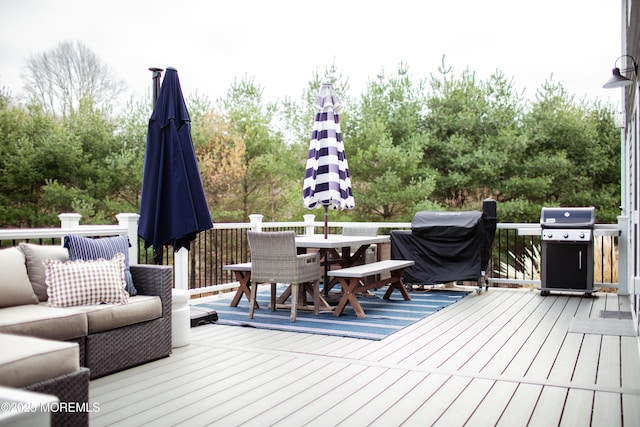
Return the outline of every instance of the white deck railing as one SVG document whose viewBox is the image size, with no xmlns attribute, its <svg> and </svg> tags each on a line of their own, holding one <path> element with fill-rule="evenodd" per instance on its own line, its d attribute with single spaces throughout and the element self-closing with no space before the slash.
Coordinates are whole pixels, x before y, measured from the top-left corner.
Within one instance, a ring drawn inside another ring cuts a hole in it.
<svg viewBox="0 0 640 427">
<path fill-rule="evenodd" d="M 138 242 L 137 225 L 139 215 L 132 213 L 117 214 L 118 225 L 80 225 L 81 215 L 73 213 L 60 214 L 61 227 L 55 228 L 13 229 L 0 229 L 0 242 L 3 246 L 11 246 L 23 241 L 62 240 L 65 235 L 73 233 L 93 237 L 115 235 L 128 235 L 132 243 L 129 253 L 130 262 L 134 264 L 139 260 L 139 245 L 132 242 Z M 251 215 L 249 223 L 215 223 L 213 230 L 268 229 L 303 229 L 305 234 L 310 235 L 323 228 L 323 222 L 315 221 L 315 215 L 304 215 L 304 221 L 296 222 L 262 222 L 262 215 Z M 615 236 L 617 240 L 618 283 L 605 282 L 595 284 L 618 288 L 618 294 L 628 295 L 626 275 L 626 234 L 623 229 L 624 219 L 618 224 L 597 224 L 594 229 L 594 236 Z M 520 238 L 532 237 L 526 244 L 536 245 L 541 232 L 539 224 L 519 223 L 498 223 L 496 239 L 501 231 L 511 231 Z M 189 289 L 188 283 L 190 259 L 188 251 L 184 249 L 172 256 L 173 262 L 176 288 Z M 411 229 L 411 222 L 370 222 L 364 223 L 342 222 L 330 222 L 329 226 L 334 229 L 356 224 L 378 227 L 382 229 Z M 495 284 L 506 283 L 526 285 L 539 285 L 540 280 L 534 277 L 521 278 L 515 277 L 490 277 L 489 281 Z M 214 283 L 210 285 L 189 290 L 194 295 L 210 292 L 217 292 L 234 288 L 234 283 Z M 494 242 L 494 254 L 499 250 Z M 496 266 L 491 267 L 496 271 Z"/>
</svg>

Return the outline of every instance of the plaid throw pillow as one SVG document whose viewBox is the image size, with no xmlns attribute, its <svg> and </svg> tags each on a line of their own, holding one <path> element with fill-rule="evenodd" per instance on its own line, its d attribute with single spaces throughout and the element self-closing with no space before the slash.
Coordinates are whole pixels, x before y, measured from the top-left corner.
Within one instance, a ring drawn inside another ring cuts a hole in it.
<svg viewBox="0 0 640 427">
<path fill-rule="evenodd" d="M 104 303 L 121 304 L 127 303 L 129 296 L 125 289 L 124 270 L 125 266 L 124 261 L 125 257 L 122 253 L 118 253 L 109 261 L 103 259 L 86 261 L 80 260 L 62 262 L 57 260 L 47 259 L 43 261 L 45 268 L 45 280 L 48 287 L 48 305 L 56 307 L 64 307 Z"/>
<path fill-rule="evenodd" d="M 64 247 L 69 250 L 69 260 L 96 260 L 101 258 L 108 259 L 112 259 L 116 253 L 123 253 L 125 257 L 125 273 L 126 289 L 130 296 L 135 296 L 137 292 L 133 282 L 129 267 L 129 256 L 128 256 L 130 244 L 128 236 L 120 236 L 100 238 L 93 239 L 82 236 L 70 234 L 64 237 Z"/>
</svg>

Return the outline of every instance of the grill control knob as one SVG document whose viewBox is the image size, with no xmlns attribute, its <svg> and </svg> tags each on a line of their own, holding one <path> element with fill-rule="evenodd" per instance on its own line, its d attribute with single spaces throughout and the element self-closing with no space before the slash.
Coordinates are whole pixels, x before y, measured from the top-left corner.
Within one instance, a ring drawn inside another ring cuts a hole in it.
<svg viewBox="0 0 640 427">
<path fill-rule="evenodd" d="M 584 232 L 580 232 L 579 235 L 579 236 L 581 239 L 585 238 L 585 236 Z"/>
<path fill-rule="evenodd" d="M 564 234 L 563 232 L 563 236 L 566 240 L 569 236 L 569 235 L 566 231 Z"/>
<path fill-rule="evenodd" d="M 547 232 L 546 234 L 547 238 L 551 239 L 553 236 L 554 235 L 550 232 Z"/>
</svg>

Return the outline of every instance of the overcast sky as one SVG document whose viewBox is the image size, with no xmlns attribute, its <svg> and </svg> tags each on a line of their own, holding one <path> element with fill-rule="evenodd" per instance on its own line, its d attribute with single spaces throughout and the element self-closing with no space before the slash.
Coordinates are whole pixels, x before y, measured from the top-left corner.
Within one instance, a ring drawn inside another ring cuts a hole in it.
<svg viewBox="0 0 640 427">
<path fill-rule="evenodd" d="M 55 48 L 59 42 L 80 40 L 127 82 L 129 96 L 139 97 L 149 92 L 151 87 L 150 66 L 177 68 L 185 96 L 197 92 L 214 100 L 225 95 L 233 80 L 248 76 L 264 88 L 264 98 L 270 100 L 291 96 L 298 99 L 316 69 L 321 73 L 333 63 L 351 83 L 350 96 L 358 96 L 366 88 L 366 82 L 383 70 L 392 74 L 403 60 L 415 80 L 435 74 L 443 56 L 458 76 L 467 67 L 483 80 L 497 70 L 514 79 L 516 87 L 531 98 L 544 81 L 552 77 L 578 98 L 597 99 L 619 105 L 620 90 L 602 89 L 620 52 L 620 0 L 325 0 L 321 1 L 287 0 L 113 0 L 107 1 L 73 0 L 0 0 L 0 86 L 6 86 L 17 96 L 23 90 L 20 75 L 29 56 Z"/>
</svg>

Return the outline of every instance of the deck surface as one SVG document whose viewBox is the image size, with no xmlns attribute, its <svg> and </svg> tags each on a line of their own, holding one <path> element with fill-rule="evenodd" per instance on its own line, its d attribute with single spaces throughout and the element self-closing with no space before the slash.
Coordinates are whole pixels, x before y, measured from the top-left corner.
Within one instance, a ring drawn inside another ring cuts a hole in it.
<svg viewBox="0 0 640 427">
<path fill-rule="evenodd" d="M 99 405 L 100 410 L 91 414 L 91 426 L 247 425 L 318 426 L 426 426 L 430 425 L 507 426 L 593 425 L 610 427 L 640 425 L 640 360 L 636 336 L 603 334 L 570 332 L 572 319 L 600 318 L 603 310 L 617 322 L 621 321 L 612 312 L 629 312 L 628 300 L 613 293 L 595 293 L 593 299 L 574 293 L 545 296 L 527 289 L 490 288 L 488 292 L 474 293 L 435 314 L 380 341 L 274 331 L 210 324 L 191 329 L 191 344 L 175 349 L 171 357 L 92 381 L 90 387 L 90 401 Z"/>
</svg>

